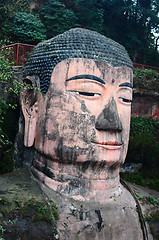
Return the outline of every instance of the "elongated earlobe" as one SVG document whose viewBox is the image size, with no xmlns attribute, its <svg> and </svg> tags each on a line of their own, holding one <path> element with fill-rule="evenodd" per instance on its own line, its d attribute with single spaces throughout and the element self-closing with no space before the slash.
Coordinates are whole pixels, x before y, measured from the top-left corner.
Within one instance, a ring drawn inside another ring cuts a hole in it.
<svg viewBox="0 0 159 240">
<path fill-rule="evenodd" d="M 38 105 L 37 98 L 38 100 L 39 78 L 36 76 L 31 76 L 33 77 L 27 76 L 23 81 L 23 89 L 21 93 L 21 101 L 22 109 L 25 120 L 25 124 L 24 141 L 24 145 L 28 147 L 31 147 L 34 143 L 35 135 L 36 131 L 36 127 L 38 111 Z"/>
</svg>

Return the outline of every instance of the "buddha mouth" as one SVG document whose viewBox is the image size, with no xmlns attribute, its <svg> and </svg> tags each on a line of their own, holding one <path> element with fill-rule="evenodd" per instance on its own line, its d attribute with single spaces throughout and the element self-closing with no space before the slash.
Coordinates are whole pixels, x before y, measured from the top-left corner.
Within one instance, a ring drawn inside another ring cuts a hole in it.
<svg viewBox="0 0 159 240">
<path fill-rule="evenodd" d="M 123 144 L 116 141 L 109 141 L 107 142 L 92 142 L 95 144 L 100 147 L 105 148 L 109 150 L 116 150 L 120 149 L 123 145 Z"/>
</svg>

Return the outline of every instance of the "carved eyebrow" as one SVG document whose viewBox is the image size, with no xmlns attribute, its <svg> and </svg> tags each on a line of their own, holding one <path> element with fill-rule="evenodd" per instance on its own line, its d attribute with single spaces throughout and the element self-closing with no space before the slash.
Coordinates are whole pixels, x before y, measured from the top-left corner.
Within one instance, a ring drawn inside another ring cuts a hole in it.
<svg viewBox="0 0 159 240">
<path fill-rule="evenodd" d="M 94 80 L 103 84 L 105 84 L 105 82 L 103 80 L 96 76 L 92 75 L 86 75 L 88 74 L 84 75 L 78 75 L 70 78 L 65 81 L 67 82 L 68 81 L 82 79 L 89 79 Z"/>
<path fill-rule="evenodd" d="M 130 87 L 132 90 L 133 87 L 131 83 L 127 82 L 120 84 L 119 87 L 125 87 L 123 86 Z"/>
</svg>

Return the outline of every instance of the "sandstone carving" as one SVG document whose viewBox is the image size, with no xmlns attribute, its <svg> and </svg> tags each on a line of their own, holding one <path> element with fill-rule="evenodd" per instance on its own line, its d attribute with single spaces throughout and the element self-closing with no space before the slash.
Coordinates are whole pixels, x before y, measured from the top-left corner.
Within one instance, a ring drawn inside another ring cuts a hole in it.
<svg viewBox="0 0 159 240">
<path fill-rule="evenodd" d="M 121 164 L 125 161 L 128 145 L 131 107 L 133 78 L 132 63 L 124 47 L 112 40 L 93 31 L 77 28 L 68 31 L 49 40 L 38 44 L 33 51 L 24 68 L 23 75 L 23 82 L 30 86 L 22 92 L 21 97 L 22 108 L 25 120 L 25 128 L 24 143 L 26 147 L 35 147 L 35 154 L 32 166 L 32 173 L 43 183 L 50 188 L 56 201 L 59 205 L 60 217 L 58 228 L 60 239 L 82 239 L 131 240 L 148 239 L 145 226 L 141 222 L 141 214 L 138 214 L 134 197 L 120 182 L 119 173 Z"/>
</svg>

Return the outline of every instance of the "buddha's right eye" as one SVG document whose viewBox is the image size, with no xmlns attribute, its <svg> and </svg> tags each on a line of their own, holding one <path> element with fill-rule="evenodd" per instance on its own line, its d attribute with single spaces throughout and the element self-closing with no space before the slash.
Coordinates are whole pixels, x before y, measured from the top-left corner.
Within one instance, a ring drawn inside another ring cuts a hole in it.
<svg viewBox="0 0 159 240">
<path fill-rule="evenodd" d="M 97 97 L 101 95 L 98 93 L 89 92 L 81 91 L 68 91 L 74 93 L 78 95 L 89 97 Z"/>
</svg>

